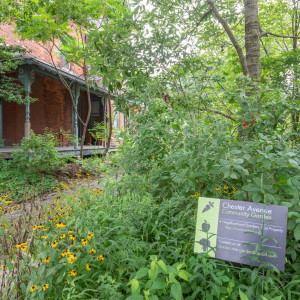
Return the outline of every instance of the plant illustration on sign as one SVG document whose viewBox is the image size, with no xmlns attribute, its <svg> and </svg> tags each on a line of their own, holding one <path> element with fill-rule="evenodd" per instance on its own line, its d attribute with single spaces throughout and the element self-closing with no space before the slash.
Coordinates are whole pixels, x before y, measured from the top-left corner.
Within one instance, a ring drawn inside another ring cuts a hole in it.
<svg viewBox="0 0 300 300">
<path fill-rule="evenodd" d="M 206 222 L 208 221 L 205 220 L 202 224 L 202 231 L 207 232 L 208 232 L 210 228 L 210 224 Z"/>
<path fill-rule="evenodd" d="M 203 249 L 203 251 L 204 251 L 208 250 L 206 249 L 210 247 L 210 241 L 208 239 L 204 238 L 199 241 L 200 245 L 202 245 Z"/>
<path fill-rule="evenodd" d="M 210 201 L 209 204 L 208 203 L 202 211 L 202 213 L 203 213 L 209 210 L 214 207 L 214 203 Z"/>
</svg>

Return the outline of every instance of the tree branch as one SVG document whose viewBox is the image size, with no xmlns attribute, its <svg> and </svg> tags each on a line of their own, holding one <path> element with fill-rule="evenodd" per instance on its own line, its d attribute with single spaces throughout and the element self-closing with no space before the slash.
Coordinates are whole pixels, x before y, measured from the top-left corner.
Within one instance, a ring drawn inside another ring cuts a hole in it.
<svg viewBox="0 0 300 300">
<path fill-rule="evenodd" d="M 271 35 L 277 37 L 285 38 L 300 39 L 300 36 L 296 36 L 282 35 L 272 33 L 268 31 L 264 31 L 266 32 L 261 32 L 259 36 L 260 38 L 266 36 Z"/>
<path fill-rule="evenodd" d="M 208 5 L 209 4 L 217 19 L 221 24 L 226 32 L 228 36 L 236 50 L 240 61 L 244 76 L 247 76 L 248 74 L 248 70 L 246 60 L 244 56 L 243 51 L 235 36 L 234 35 L 226 21 L 223 19 L 216 7 L 213 0 L 207 0 Z"/>
<path fill-rule="evenodd" d="M 210 112 L 221 115 L 235 122 L 237 120 L 231 116 L 227 114 L 217 110 L 213 110 L 208 108 L 203 108 L 195 106 L 188 106 L 191 108 L 197 109 L 201 111 L 206 112 L 204 111 Z"/>
</svg>

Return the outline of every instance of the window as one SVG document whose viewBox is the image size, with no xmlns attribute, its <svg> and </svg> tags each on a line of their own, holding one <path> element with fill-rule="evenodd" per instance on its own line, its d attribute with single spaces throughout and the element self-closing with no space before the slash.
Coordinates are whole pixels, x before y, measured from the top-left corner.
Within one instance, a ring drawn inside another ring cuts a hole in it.
<svg viewBox="0 0 300 300">
<path fill-rule="evenodd" d="M 114 121 L 113 128 L 119 128 L 120 126 L 120 116 L 119 112 L 115 111 L 114 116 Z"/>
<path fill-rule="evenodd" d="M 71 62 L 70 62 L 66 60 L 66 56 L 62 53 L 61 52 L 62 60 L 62 70 L 66 71 L 70 71 L 71 67 Z"/>
</svg>

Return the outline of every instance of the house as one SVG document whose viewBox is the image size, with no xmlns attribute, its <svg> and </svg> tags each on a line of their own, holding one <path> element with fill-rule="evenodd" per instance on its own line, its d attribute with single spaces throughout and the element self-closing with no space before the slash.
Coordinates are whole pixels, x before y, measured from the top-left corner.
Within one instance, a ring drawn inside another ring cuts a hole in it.
<svg viewBox="0 0 300 300">
<path fill-rule="evenodd" d="M 0 147 L 0 152 L 10 152 L 11 147 L 19 143 L 24 136 L 28 137 L 31 129 L 37 134 L 42 134 L 46 128 L 51 130 L 56 133 L 60 141 L 60 150 L 68 153 L 79 154 L 78 145 L 82 132 L 82 126 L 75 111 L 75 105 L 81 118 L 86 119 L 88 109 L 87 92 L 80 68 L 72 63 L 67 63 L 62 55 L 58 53 L 52 53 L 52 60 L 50 55 L 48 46 L 42 46 L 32 41 L 26 40 L 22 40 L 15 35 L 13 25 L 0 25 L 0 36 L 4 36 L 6 44 L 13 45 L 20 45 L 25 47 L 28 54 L 23 57 L 17 71 L 8 75 L 17 78 L 24 87 L 27 95 L 39 100 L 30 104 L 24 104 L 20 105 L 14 102 L 9 102 L 4 99 L 0 99 L 0 142 L 2 139 L 2 150 Z M 89 131 L 94 127 L 95 123 L 107 122 L 107 116 L 108 108 L 107 101 L 111 101 L 113 107 L 113 99 L 107 100 L 108 91 L 100 86 L 90 89 L 91 99 L 91 117 L 88 126 L 88 132 L 85 141 L 85 154 L 90 154 L 95 147 L 104 149 L 105 142 L 101 140 L 94 140 Z M 124 117 L 121 113 L 114 121 L 115 126 L 123 127 L 125 122 Z M 72 140 L 61 132 L 68 132 L 73 136 Z M 70 90 L 63 84 L 62 80 L 66 81 L 71 88 Z M 75 102 L 73 105 L 70 93 L 71 91 Z"/>
</svg>

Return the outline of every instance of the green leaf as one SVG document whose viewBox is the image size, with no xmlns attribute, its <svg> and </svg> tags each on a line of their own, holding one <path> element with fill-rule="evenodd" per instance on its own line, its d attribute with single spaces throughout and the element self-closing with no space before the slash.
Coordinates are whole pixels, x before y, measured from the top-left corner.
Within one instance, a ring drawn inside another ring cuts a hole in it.
<svg viewBox="0 0 300 300">
<path fill-rule="evenodd" d="M 289 159 L 288 161 L 293 167 L 298 168 L 299 165 L 298 165 L 297 161 L 293 160 L 294 159 Z"/>
<path fill-rule="evenodd" d="M 164 289 L 166 287 L 166 283 L 165 279 L 164 279 L 161 277 L 157 277 L 154 281 L 151 287 L 151 289 Z"/>
<path fill-rule="evenodd" d="M 249 300 L 249 299 L 246 294 L 244 294 L 240 289 L 239 291 L 239 295 L 241 300 Z"/>
<path fill-rule="evenodd" d="M 142 268 L 138 270 L 135 275 L 135 278 L 138 279 L 145 277 L 148 273 L 148 269 L 146 268 Z"/>
<path fill-rule="evenodd" d="M 294 236 L 296 240 L 300 240 L 300 223 L 298 224 L 297 225 L 294 231 Z"/>
<path fill-rule="evenodd" d="M 158 264 L 165 273 L 167 273 L 167 269 L 165 263 L 161 260 L 160 260 L 157 262 Z"/>
<path fill-rule="evenodd" d="M 178 124 L 174 123 L 173 125 L 172 123 L 172 127 L 173 129 L 178 131 L 181 130 L 180 126 Z"/>
<path fill-rule="evenodd" d="M 181 300 L 183 298 L 182 294 L 182 290 L 181 285 L 177 282 L 176 282 L 172 284 L 171 289 L 171 295 L 177 300 Z"/>
<path fill-rule="evenodd" d="M 135 279 L 133 279 L 129 282 L 131 285 L 131 289 L 132 293 L 135 293 L 139 288 L 139 281 Z"/>
<path fill-rule="evenodd" d="M 183 280 L 188 281 L 191 276 L 191 274 L 184 270 L 180 270 L 178 273 L 178 276 L 183 279 Z"/>
</svg>

